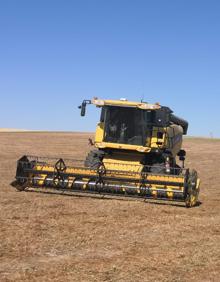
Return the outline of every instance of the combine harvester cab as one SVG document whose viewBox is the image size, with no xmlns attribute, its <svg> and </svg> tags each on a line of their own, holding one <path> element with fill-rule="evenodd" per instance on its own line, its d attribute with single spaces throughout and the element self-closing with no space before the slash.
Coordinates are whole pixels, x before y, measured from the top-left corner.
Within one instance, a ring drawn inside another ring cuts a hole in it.
<svg viewBox="0 0 220 282">
<path fill-rule="evenodd" d="M 80 107 L 81 111 L 81 117 L 85 115 L 87 104 L 93 104 L 101 109 L 100 121 L 97 126 L 94 145 L 96 149 L 92 150 L 87 156 L 84 162 L 75 160 L 52 159 L 29 156 L 24 156 L 18 160 L 17 165 L 16 180 L 12 183 L 18 190 L 24 190 L 28 188 L 50 188 L 65 191 L 71 191 L 83 193 L 97 193 L 103 195 L 112 195 L 151 199 L 185 202 L 186 207 L 194 207 L 198 202 L 198 198 L 200 181 L 195 170 L 191 170 L 184 168 L 185 152 L 182 148 L 182 143 L 183 135 L 187 134 L 188 124 L 186 121 L 174 115 L 172 111 L 167 107 L 163 107 L 158 104 L 151 104 L 144 102 L 132 102 L 125 99 L 117 100 L 102 100 L 95 98 L 92 100 L 84 100 Z M 179 159 L 179 164 L 177 164 L 177 156 Z"/>
</svg>

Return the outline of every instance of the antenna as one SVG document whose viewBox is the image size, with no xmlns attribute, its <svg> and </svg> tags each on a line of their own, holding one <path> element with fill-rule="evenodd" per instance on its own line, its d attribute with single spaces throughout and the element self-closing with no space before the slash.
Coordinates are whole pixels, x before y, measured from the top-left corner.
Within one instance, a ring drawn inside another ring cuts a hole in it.
<svg viewBox="0 0 220 282">
<path fill-rule="evenodd" d="M 144 91 L 142 94 L 141 103 L 144 102 L 145 98 L 145 96 Z"/>
<path fill-rule="evenodd" d="M 143 80 L 142 83 L 142 91 L 141 102 L 144 102 L 145 98 L 144 84 Z"/>
</svg>

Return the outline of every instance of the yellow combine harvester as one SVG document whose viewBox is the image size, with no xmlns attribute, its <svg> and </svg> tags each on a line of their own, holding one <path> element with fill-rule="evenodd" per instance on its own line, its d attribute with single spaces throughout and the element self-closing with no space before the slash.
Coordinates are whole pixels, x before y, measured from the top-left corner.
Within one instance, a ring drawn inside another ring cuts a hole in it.
<svg viewBox="0 0 220 282">
<path fill-rule="evenodd" d="M 100 121 L 97 126 L 95 137 L 94 145 L 96 149 L 91 151 L 86 158 L 83 165 L 73 160 L 53 159 L 25 156 L 18 160 L 16 178 L 13 184 L 18 190 L 23 190 L 29 187 L 42 187 L 79 192 L 85 192 L 136 197 L 165 200 L 185 201 L 186 207 L 192 207 L 196 205 L 198 200 L 199 188 L 200 181 L 195 170 L 184 169 L 185 151 L 181 149 L 182 144 L 183 134 L 187 134 L 188 124 L 186 121 L 174 115 L 170 109 L 159 104 L 151 104 L 144 102 L 132 102 L 125 99 L 117 100 L 103 100 L 95 98 L 92 100 L 84 100 L 80 107 L 81 111 L 81 117 L 85 115 L 87 104 L 92 104 L 101 109 Z M 178 155 L 179 162 L 176 161 Z"/>
</svg>

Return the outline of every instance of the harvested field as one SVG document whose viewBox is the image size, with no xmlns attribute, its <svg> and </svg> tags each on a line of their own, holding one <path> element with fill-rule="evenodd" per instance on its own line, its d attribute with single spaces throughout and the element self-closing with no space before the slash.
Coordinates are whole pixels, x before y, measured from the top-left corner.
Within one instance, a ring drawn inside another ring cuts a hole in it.
<svg viewBox="0 0 220 282">
<path fill-rule="evenodd" d="M 83 158 L 90 149 L 87 140 L 90 134 L 70 133 L 53 133 L 9 132 L 0 134 L 0 281 L 7 281 L 216 281 L 220 281 L 220 144 L 220 140 L 198 139 L 190 138 L 185 140 L 184 146 L 188 153 L 187 166 L 198 169 L 202 182 L 200 197 L 201 205 L 195 208 L 188 209 L 174 205 L 157 204 L 137 200 L 105 199 L 90 197 L 67 196 L 56 194 L 29 192 L 18 192 L 8 184 L 14 179 L 17 158 L 24 154 L 73 158 Z"/>
</svg>

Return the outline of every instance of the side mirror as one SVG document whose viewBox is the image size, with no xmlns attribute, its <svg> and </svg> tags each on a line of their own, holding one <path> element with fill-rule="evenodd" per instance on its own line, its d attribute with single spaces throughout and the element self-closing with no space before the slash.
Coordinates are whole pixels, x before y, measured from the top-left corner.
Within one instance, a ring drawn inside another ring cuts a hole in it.
<svg viewBox="0 0 220 282">
<path fill-rule="evenodd" d="M 79 106 L 78 107 L 80 110 L 81 108 L 81 116 L 85 116 L 86 110 L 86 106 L 87 104 L 91 104 L 91 100 L 83 100 L 82 104 Z"/>
<path fill-rule="evenodd" d="M 81 106 L 77 107 L 80 109 L 81 109 L 81 116 L 85 116 L 86 110 L 86 104 L 84 101 Z"/>
</svg>

